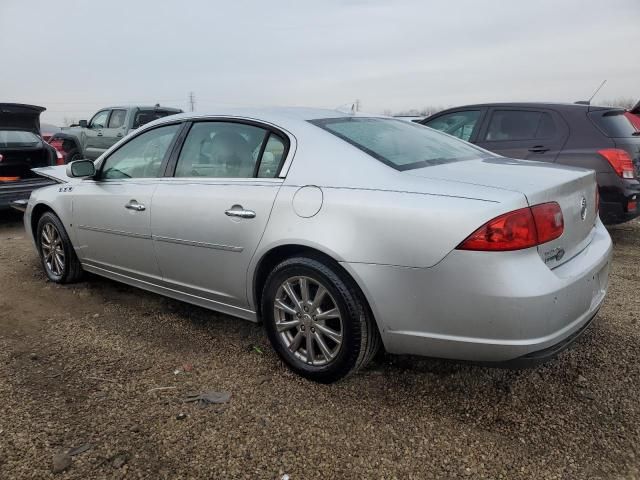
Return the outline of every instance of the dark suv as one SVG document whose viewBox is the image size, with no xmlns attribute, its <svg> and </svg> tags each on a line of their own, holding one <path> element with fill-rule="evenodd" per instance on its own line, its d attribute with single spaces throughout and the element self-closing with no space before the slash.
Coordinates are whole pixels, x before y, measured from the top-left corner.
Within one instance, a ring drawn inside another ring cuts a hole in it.
<svg viewBox="0 0 640 480">
<path fill-rule="evenodd" d="M 637 203 L 640 192 L 638 177 L 640 170 L 640 134 L 630 122 L 622 109 L 576 104 L 517 103 L 469 105 L 445 110 L 418 122 L 430 127 L 450 134 L 506 157 L 551 162 L 596 170 L 600 196 L 600 215 L 604 223 L 611 224 L 625 222 L 640 215 Z"/>
</svg>

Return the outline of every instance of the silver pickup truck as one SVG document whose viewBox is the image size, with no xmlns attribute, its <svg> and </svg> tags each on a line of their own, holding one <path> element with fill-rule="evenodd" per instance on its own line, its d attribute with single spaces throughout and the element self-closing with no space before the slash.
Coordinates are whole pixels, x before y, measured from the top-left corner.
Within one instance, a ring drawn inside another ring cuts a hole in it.
<svg viewBox="0 0 640 480">
<path fill-rule="evenodd" d="M 83 158 L 96 159 L 104 152 L 132 130 L 136 129 L 145 124 L 157 119 L 182 112 L 181 109 L 157 106 L 123 106 L 109 107 L 99 110 L 89 121 L 81 120 L 78 125 L 61 129 L 61 131 L 53 135 L 49 142 L 56 150 L 62 154 L 65 163 Z"/>
</svg>

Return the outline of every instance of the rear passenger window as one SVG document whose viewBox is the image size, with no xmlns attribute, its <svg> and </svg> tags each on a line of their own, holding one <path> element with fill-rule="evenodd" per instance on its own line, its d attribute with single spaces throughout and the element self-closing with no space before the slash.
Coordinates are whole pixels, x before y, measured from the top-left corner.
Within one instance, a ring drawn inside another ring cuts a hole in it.
<svg viewBox="0 0 640 480">
<path fill-rule="evenodd" d="M 265 129 L 251 125 L 233 122 L 198 122 L 192 126 L 186 138 L 178 159 L 175 173 L 176 177 L 240 178 L 251 178 L 255 177 L 272 178 L 277 175 L 285 150 L 285 145 L 282 139 Z"/>
<path fill-rule="evenodd" d="M 485 139 L 488 141 L 511 141 L 550 138 L 555 136 L 556 131 L 556 127 L 552 117 L 549 113 L 545 112 L 525 111 L 506 110 L 502 111 L 495 111 L 492 115 Z"/>
<path fill-rule="evenodd" d="M 265 147 L 260 164 L 257 177 L 262 178 L 273 178 L 277 175 L 285 153 L 285 145 L 282 139 L 278 136 L 272 133 L 271 132 Z"/>
<path fill-rule="evenodd" d="M 457 137 L 463 140 L 468 141 L 471 137 L 481 113 L 479 110 L 471 110 L 467 111 L 462 111 L 445 114 L 425 123 L 426 126 L 446 133 Z"/>
</svg>

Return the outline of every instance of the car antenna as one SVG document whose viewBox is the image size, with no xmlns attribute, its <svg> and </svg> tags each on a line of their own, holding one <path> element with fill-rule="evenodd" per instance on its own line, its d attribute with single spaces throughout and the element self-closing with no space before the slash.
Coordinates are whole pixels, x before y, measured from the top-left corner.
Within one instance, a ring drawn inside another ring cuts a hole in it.
<svg viewBox="0 0 640 480">
<path fill-rule="evenodd" d="M 607 81 L 605 78 L 589 99 L 585 101 L 580 101 L 574 102 L 577 104 L 586 105 L 590 105 L 592 100 L 604 85 Z"/>
<path fill-rule="evenodd" d="M 355 114 L 357 110 L 356 103 L 345 103 L 347 104 L 338 105 L 340 106 L 336 107 L 336 111 L 338 111 L 342 113 L 354 115 Z"/>
</svg>

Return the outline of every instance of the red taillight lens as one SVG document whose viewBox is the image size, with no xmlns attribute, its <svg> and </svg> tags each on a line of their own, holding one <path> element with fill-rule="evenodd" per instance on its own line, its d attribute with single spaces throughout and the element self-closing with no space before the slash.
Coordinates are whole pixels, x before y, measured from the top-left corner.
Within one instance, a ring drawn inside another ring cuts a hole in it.
<svg viewBox="0 0 640 480">
<path fill-rule="evenodd" d="M 485 224 L 469 236 L 458 248 L 464 250 L 497 251 L 501 251 L 516 250 L 535 246 L 537 238 L 534 219 L 530 208 L 526 207 L 497 217 Z"/>
<path fill-rule="evenodd" d="M 623 178 L 633 179 L 635 176 L 633 163 L 631 158 L 625 150 L 619 149 L 602 149 L 597 152 L 604 157 L 610 164 L 617 174 L 619 176 Z"/>
<path fill-rule="evenodd" d="M 631 200 L 629 200 L 627 206 L 627 212 L 635 212 L 637 208 L 637 200 L 633 199 Z"/>
<path fill-rule="evenodd" d="M 537 231 L 537 244 L 542 244 L 558 238 L 562 235 L 564 228 L 564 224 L 562 212 L 558 203 L 554 202 L 551 202 L 531 207 Z"/>
<path fill-rule="evenodd" d="M 564 227 L 563 217 L 559 204 L 553 202 L 520 209 L 502 215 L 491 220 L 477 230 L 458 246 L 456 249 L 480 251 L 512 251 L 532 247 L 552 240 L 562 235 Z"/>
</svg>

